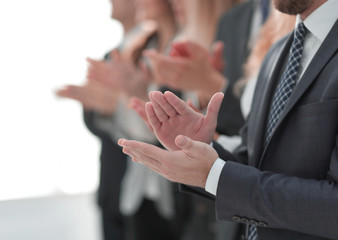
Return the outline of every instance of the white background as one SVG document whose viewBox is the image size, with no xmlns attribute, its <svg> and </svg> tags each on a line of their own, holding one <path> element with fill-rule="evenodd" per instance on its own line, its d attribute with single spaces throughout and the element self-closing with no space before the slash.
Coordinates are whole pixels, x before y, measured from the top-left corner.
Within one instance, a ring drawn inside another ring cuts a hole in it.
<svg viewBox="0 0 338 240">
<path fill-rule="evenodd" d="M 81 105 L 70 100 L 59 99 L 55 96 L 54 91 L 65 84 L 81 84 L 84 80 L 86 69 L 85 57 L 101 58 L 106 51 L 117 45 L 123 33 L 121 27 L 117 22 L 110 19 L 111 7 L 108 0 L 2 0 L 0 4 L 0 200 L 44 196 L 63 193 L 71 194 L 95 191 L 97 186 L 99 169 L 99 144 L 96 138 L 90 134 L 83 123 Z"/>
</svg>

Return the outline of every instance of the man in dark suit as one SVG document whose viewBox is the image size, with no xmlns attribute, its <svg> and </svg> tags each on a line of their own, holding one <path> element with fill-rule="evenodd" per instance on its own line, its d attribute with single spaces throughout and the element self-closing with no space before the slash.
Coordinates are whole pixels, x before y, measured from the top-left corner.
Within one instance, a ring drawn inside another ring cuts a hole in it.
<svg viewBox="0 0 338 240">
<path fill-rule="evenodd" d="M 151 102 L 146 105 L 149 120 L 158 138 L 170 151 L 161 150 L 153 146 L 133 141 L 120 140 L 120 145 L 124 146 L 124 152 L 171 180 L 203 188 L 184 187 L 189 191 L 215 198 L 217 218 L 222 221 L 229 220 L 245 223 L 249 226 L 245 235 L 246 239 L 324 239 L 338 239 L 338 230 L 336 223 L 338 212 L 338 70 L 338 23 L 338 0 L 320 0 L 316 1 L 300 0 L 273 0 L 277 9 L 289 14 L 298 14 L 298 23 L 294 32 L 277 43 L 269 52 L 262 66 L 259 76 L 250 117 L 242 131 L 242 145 L 233 153 L 227 152 L 214 142 L 216 151 L 207 143 L 211 142 L 218 112 L 223 96 L 218 92 L 210 101 L 207 115 L 203 116 L 194 112 L 171 93 L 162 94 L 155 92 L 150 94 Z"/>
</svg>

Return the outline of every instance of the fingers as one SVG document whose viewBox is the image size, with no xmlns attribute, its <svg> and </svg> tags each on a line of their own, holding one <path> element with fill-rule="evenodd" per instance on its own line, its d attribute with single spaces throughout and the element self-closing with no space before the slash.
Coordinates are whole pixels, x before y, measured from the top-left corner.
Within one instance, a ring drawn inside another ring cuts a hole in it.
<svg viewBox="0 0 338 240">
<path fill-rule="evenodd" d="M 146 112 L 146 103 L 142 100 L 136 97 L 131 97 L 129 105 L 129 107 L 133 109 L 144 121 L 152 132 L 153 130 L 154 132 L 153 128 L 150 123 Z"/>
<path fill-rule="evenodd" d="M 136 97 L 131 97 L 129 101 L 129 107 L 131 108 L 139 114 L 142 118 L 143 119 L 147 119 L 147 117 L 145 107 L 146 103 L 142 100 Z"/>
<path fill-rule="evenodd" d="M 127 147 L 125 147 L 124 149 L 123 147 L 123 152 L 131 157 L 133 161 L 138 162 L 146 166 L 152 170 L 158 173 L 161 173 L 161 167 L 159 162 L 154 159 L 144 155 L 136 151 L 134 151 Z"/>
<path fill-rule="evenodd" d="M 110 55 L 110 59 L 116 61 L 120 60 L 121 58 L 121 56 L 118 50 L 116 49 L 115 49 L 111 51 L 109 55 Z"/>
<path fill-rule="evenodd" d="M 225 66 L 224 57 L 223 59 L 224 43 L 219 41 L 217 42 L 215 42 L 212 47 L 211 62 L 214 68 L 219 71 L 223 71 Z"/>
<path fill-rule="evenodd" d="M 61 97 L 70 98 L 76 100 L 82 100 L 82 97 L 81 97 L 85 91 L 84 91 L 83 87 L 79 86 L 72 85 L 68 85 L 63 88 L 58 90 L 57 90 L 56 94 Z"/>
<path fill-rule="evenodd" d="M 172 44 L 172 48 L 170 52 L 170 56 L 176 57 L 174 56 L 185 57 L 190 57 L 190 55 L 186 48 L 186 43 L 185 41 L 183 42 L 177 42 Z"/>
<path fill-rule="evenodd" d="M 143 163 L 147 163 L 155 167 L 159 168 L 163 165 L 162 163 L 164 160 L 163 156 L 169 152 L 150 144 L 145 143 L 132 140 L 119 139 L 118 144 L 122 147 L 123 147 L 125 153 L 133 157 L 134 157 L 139 161 Z"/>
<path fill-rule="evenodd" d="M 161 122 L 157 117 L 152 104 L 153 103 L 149 102 L 147 103 L 146 103 L 145 107 L 147 118 L 151 126 L 151 130 L 152 129 L 156 131 L 161 127 Z"/>
<path fill-rule="evenodd" d="M 223 53 L 224 47 L 224 43 L 220 41 L 215 42 L 212 46 L 212 51 L 214 58 L 223 60 Z"/>
<path fill-rule="evenodd" d="M 205 122 L 206 125 L 212 127 L 210 128 L 214 128 L 217 124 L 217 119 L 218 113 L 224 97 L 224 94 L 220 92 L 216 93 L 215 93 L 210 100 L 209 104 L 208 104 Z"/>
<path fill-rule="evenodd" d="M 161 94 L 162 96 L 162 93 L 157 91 L 153 92 L 150 92 L 149 97 L 151 101 L 153 109 L 157 117 L 160 122 L 166 122 L 169 118 L 169 117 L 160 104 L 154 99 L 153 95 L 159 95 L 158 97 L 159 99 Z"/>
<path fill-rule="evenodd" d="M 157 91 L 156 91 L 149 93 L 149 97 L 152 102 L 156 113 L 156 107 L 160 106 L 167 116 L 167 118 L 176 116 L 178 114 L 176 110 L 174 109 L 172 105 L 168 103 L 168 102 L 162 93 Z"/>
<path fill-rule="evenodd" d="M 208 55 L 208 51 L 198 44 L 194 42 L 190 41 L 187 41 L 186 46 L 186 50 L 191 57 L 197 59 L 203 58 L 207 56 Z"/>
<path fill-rule="evenodd" d="M 109 64 L 106 62 L 102 61 L 98 61 L 87 58 L 87 62 L 89 63 L 87 74 L 87 78 L 90 80 L 98 80 L 102 81 L 102 80 L 106 79 L 109 71 Z"/>
<path fill-rule="evenodd" d="M 93 104 L 92 103 L 95 99 L 93 100 L 90 94 L 86 88 L 82 86 L 69 85 L 64 88 L 57 91 L 57 95 L 61 97 L 72 99 L 80 102 L 83 106 L 87 108 L 91 108 Z"/>
<path fill-rule="evenodd" d="M 86 61 L 91 64 L 94 65 L 100 62 L 101 61 L 98 61 L 88 57 L 87 59 L 86 57 Z"/>
<path fill-rule="evenodd" d="M 62 87 L 62 88 L 55 91 L 55 94 L 60 97 L 68 97 L 69 95 L 69 93 L 70 85 L 69 85 Z"/>
<path fill-rule="evenodd" d="M 179 98 L 174 94 L 172 92 L 166 91 L 164 94 L 164 96 L 167 101 L 175 110 L 178 114 L 183 115 L 189 114 L 192 110 L 184 101 Z"/>
</svg>

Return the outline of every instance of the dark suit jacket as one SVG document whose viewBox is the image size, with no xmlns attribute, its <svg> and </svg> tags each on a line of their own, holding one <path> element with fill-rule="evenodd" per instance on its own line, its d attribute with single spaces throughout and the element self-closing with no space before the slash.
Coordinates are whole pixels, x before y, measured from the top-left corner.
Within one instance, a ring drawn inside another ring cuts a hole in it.
<svg viewBox="0 0 338 240">
<path fill-rule="evenodd" d="M 95 111 L 84 111 L 84 121 L 88 129 L 95 135 L 99 138 L 101 144 L 100 163 L 100 174 L 98 192 L 98 203 L 101 208 L 108 212 L 112 212 L 118 214 L 120 213 L 119 208 L 120 188 L 121 184 L 126 168 L 126 155 L 122 153 L 122 148 L 115 142 L 111 138 L 109 134 L 103 131 L 96 127 L 94 123 L 97 116 Z M 104 60 L 110 60 L 109 52 L 104 56 Z"/>
<path fill-rule="evenodd" d="M 101 143 L 100 164 L 100 175 L 98 191 L 98 203 L 100 207 L 106 211 L 115 213 L 119 215 L 119 206 L 120 190 L 121 182 L 125 172 L 126 168 L 126 155 L 122 151 L 121 147 L 116 144 L 111 138 L 108 133 L 99 130 L 94 124 L 94 120 L 96 113 L 92 111 L 84 111 L 84 120 L 87 127 L 92 133 L 98 137 Z"/>
<path fill-rule="evenodd" d="M 219 147 L 215 146 L 222 159 L 227 161 L 224 167 L 219 181 L 216 200 L 216 211 L 219 220 L 232 220 L 243 223 L 247 222 L 259 225 L 258 236 L 260 240 L 281 239 L 295 240 L 306 239 L 338 239 L 338 96 L 338 20 L 324 41 L 297 85 L 277 124 L 276 130 L 269 143 L 264 147 L 265 132 L 267 119 L 275 87 L 280 78 L 292 40 L 291 36 L 284 38 L 273 47 L 268 54 L 262 66 L 253 102 L 251 114 L 242 132 L 243 144 L 232 154 Z"/>
<path fill-rule="evenodd" d="M 110 134 L 103 130 L 100 130 L 94 123 L 98 113 L 94 111 L 84 111 L 84 121 L 87 127 L 92 133 L 98 137 L 101 143 L 100 166 L 100 177 L 98 191 L 98 204 L 103 210 L 109 213 L 114 213 L 119 215 L 120 213 L 119 207 L 121 183 L 127 167 L 126 155 L 122 152 L 122 148 L 111 138 Z M 143 47 L 135 51 L 135 61 L 138 61 L 141 57 L 142 50 L 146 48 L 152 48 L 157 45 L 157 33 L 155 32 L 150 34 L 146 40 Z M 131 33 L 136 35 L 140 31 L 140 27 L 136 26 Z M 106 61 L 110 59 L 109 51 L 104 57 Z M 160 89 L 162 92 L 170 90 L 166 86 Z M 123 43 L 118 47 L 118 51 L 123 49 Z M 173 91 L 176 95 L 180 97 L 180 93 L 176 91 Z"/>
<path fill-rule="evenodd" d="M 236 6 L 223 15 L 219 23 L 216 40 L 224 42 L 225 46 L 223 54 L 226 65 L 224 75 L 228 80 L 228 86 L 224 94 L 224 99 L 221 106 L 220 112 L 218 117 L 217 132 L 226 135 L 238 135 L 239 129 L 244 125 L 244 120 L 240 108 L 240 102 L 238 97 L 234 96 L 233 91 L 233 86 L 243 75 L 243 66 L 250 52 L 248 48 L 248 44 L 250 33 L 251 23 L 253 8 L 253 1 L 249 1 Z"/>
<path fill-rule="evenodd" d="M 98 191 L 98 205 L 106 212 L 111 213 L 120 214 L 119 203 L 121 183 L 126 169 L 127 164 L 126 159 L 127 159 L 125 154 L 123 154 L 122 149 L 116 142 L 112 141 L 110 134 L 96 127 L 94 123 L 97 113 L 94 111 L 84 111 L 84 121 L 87 127 L 92 133 L 98 137 L 101 143 L 100 166 L 100 177 Z M 145 39 L 144 46 L 141 47 L 133 52 L 136 63 L 141 57 L 141 53 L 144 48 L 157 44 L 157 35 L 155 31 Z M 137 25 L 129 32 L 130 36 L 128 37 L 132 37 L 138 34 L 140 30 L 140 26 Z M 105 54 L 104 59 L 106 61 L 110 59 L 109 52 Z M 122 51 L 124 47 L 123 43 L 116 48 L 121 51 Z"/>
</svg>

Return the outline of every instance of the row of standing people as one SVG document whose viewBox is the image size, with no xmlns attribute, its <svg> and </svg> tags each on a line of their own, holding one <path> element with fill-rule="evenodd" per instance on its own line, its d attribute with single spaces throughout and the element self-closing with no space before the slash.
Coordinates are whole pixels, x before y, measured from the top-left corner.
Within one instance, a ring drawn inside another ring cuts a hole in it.
<svg viewBox="0 0 338 240">
<path fill-rule="evenodd" d="M 124 27 L 125 35 L 123 42 L 118 48 L 106 54 L 104 61 L 89 60 L 87 82 L 82 86 L 67 86 L 59 91 L 58 95 L 80 101 L 84 107 L 84 117 L 87 127 L 101 140 L 101 168 L 98 201 L 102 211 L 102 221 L 105 239 L 239 239 L 243 228 L 240 224 L 216 222 L 214 202 L 179 192 L 177 185 L 168 181 L 127 157 L 116 143 L 120 137 L 159 144 L 149 128 L 137 114 L 144 115 L 144 102 L 148 100 L 148 91 L 173 89 L 184 100 L 190 100 L 198 111 L 203 111 L 212 94 L 218 91 L 224 91 L 225 96 L 218 119 L 219 122 L 215 139 L 232 151 L 240 142 L 238 133 L 250 109 L 255 84 L 259 67 L 269 47 L 293 28 L 294 18 L 278 13 L 271 8 L 269 1 L 230 1 L 160 0 L 112 0 L 113 10 L 112 17 L 120 21 Z"/>
</svg>

